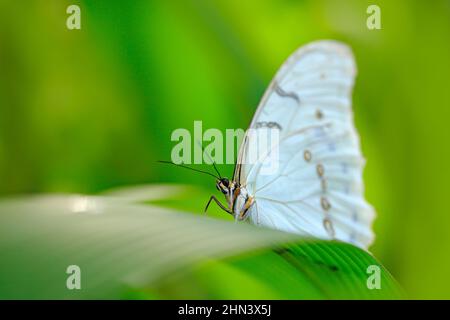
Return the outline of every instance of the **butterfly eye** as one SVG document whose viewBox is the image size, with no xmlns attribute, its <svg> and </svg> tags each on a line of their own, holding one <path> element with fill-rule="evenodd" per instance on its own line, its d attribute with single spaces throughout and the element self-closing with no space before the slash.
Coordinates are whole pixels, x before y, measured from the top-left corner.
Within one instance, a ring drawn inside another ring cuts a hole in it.
<svg viewBox="0 0 450 320">
<path fill-rule="evenodd" d="M 229 180 L 225 178 L 224 177 L 221 181 L 223 185 L 227 188 L 229 187 Z"/>
</svg>

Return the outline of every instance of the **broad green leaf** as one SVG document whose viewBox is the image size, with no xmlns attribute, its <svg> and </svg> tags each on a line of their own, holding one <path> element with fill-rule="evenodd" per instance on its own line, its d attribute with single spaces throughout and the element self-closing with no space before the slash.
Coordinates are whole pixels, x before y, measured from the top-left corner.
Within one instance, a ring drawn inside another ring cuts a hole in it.
<svg viewBox="0 0 450 320">
<path fill-rule="evenodd" d="M 58 195 L 24 197 L 0 201 L 0 298 L 62 299 L 73 298 L 322 298 L 400 298 L 401 294 L 395 282 L 386 270 L 381 266 L 381 290 L 369 290 L 366 285 L 368 275 L 366 271 L 369 265 L 381 265 L 370 254 L 347 244 L 306 239 L 290 234 L 183 212 L 178 210 L 133 202 L 149 200 L 139 196 L 124 197 L 132 191 L 111 193 L 107 196 Z M 66 270 L 70 264 L 81 267 L 81 290 L 68 290 L 66 286 L 67 275 Z M 161 196 L 166 191 L 165 187 L 158 191 Z"/>
</svg>

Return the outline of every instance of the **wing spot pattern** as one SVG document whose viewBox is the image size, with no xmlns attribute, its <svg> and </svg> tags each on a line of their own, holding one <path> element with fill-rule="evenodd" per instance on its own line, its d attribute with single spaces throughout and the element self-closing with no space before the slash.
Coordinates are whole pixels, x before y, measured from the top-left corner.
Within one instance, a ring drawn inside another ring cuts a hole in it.
<svg viewBox="0 0 450 320">
<path fill-rule="evenodd" d="M 316 118 L 320 120 L 320 118 L 321 120 L 324 116 L 323 112 L 319 109 L 317 109 L 316 112 L 315 117 L 316 115 Z"/>
<path fill-rule="evenodd" d="M 331 221 L 329 218 L 324 218 L 323 223 L 324 227 L 330 236 L 333 238 L 335 237 L 335 233 L 332 222 Z"/>
<path fill-rule="evenodd" d="M 317 164 L 316 169 L 317 173 L 319 177 L 323 177 L 324 173 L 324 168 L 322 164 Z"/>
<path fill-rule="evenodd" d="M 276 128 L 279 130 L 283 129 L 282 128 L 281 125 L 275 122 L 269 121 L 270 122 L 262 121 L 261 122 L 257 122 L 255 125 L 256 130 L 257 129 L 266 127 L 271 129 Z"/>
<path fill-rule="evenodd" d="M 331 205 L 329 201 L 326 197 L 326 193 L 327 189 L 326 179 L 324 177 L 325 169 L 324 171 L 324 166 L 320 163 L 316 165 L 316 171 L 321 181 L 322 193 L 323 194 L 320 199 L 320 204 L 322 208 L 324 211 L 325 216 L 323 220 L 323 225 L 325 229 L 328 234 L 332 240 L 335 236 L 335 233 L 333 225 L 331 220 L 329 216 L 329 210 L 331 209 Z"/>
<path fill-rule="evenodd" d="M 312 158 L 312 155 L 310 151 L 309 150 L 305 150 L 304 153 L 304 157 L 305 161 L 310 162 Z"/>
<path fill-rule="evenodd" d="M 329 211 L 331 207 L 331 206 L 329 202 L 326 197 L 322 196 L 321 199 L 321 204 L 322 208 L 326 211 Z"/>
<path fill-rule="evenodd" d="M 300 104 L 300 99 L 298 95 L 294 92 L 288 92 L 284 91 L 276 82 L 275 87 L 275 91 L 279 96 L 284 97 L 289 97 L 293 99 L 299 104 Z"/>
</svg>

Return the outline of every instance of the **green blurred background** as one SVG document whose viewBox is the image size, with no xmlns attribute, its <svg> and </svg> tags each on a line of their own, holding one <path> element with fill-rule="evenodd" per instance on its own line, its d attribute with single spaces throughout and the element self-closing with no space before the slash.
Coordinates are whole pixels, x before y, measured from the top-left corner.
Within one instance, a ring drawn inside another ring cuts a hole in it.
<svg viewBox="0 0 450 320">
<path fill-rule="evenodd" d="M 298 47 L 310 41 L 326 38 L 344 41 L 353 48 L 359 69 L 354 95 L 355 119 L 367 161 L 365 173 L 366 195 L 379 214 L 374 226 L 377 238 L 371 250 L 393 274 L 412 298 L 450 298 L 450 212 L 449 207 L 450 119 L 450 1 L 298 1 L 292 0 L 152 1 L 70 0 L 12 1 L 0 0 L 0 195 L 6 198 L 14 194 L 59 192 L 96 193 L 112 187 L 157 182 L 176 182 L 198 185 L 214 192 L 214 181 L 208 177 L 158 164 L 157 160 L 170 158 L 172 131 L 177 128 L 193 129 L 193 120 L 203 120 L 203 128 L 246 128 L 269 81 L 284 59 Z M 82 30 L 66 29 L 66 7 L 77 3 L 81 8 Z M 370 3 L 381 7 L 382 30 L 368 30 L 366 9 Z M 233 166 L 221 166 L 221 170 L 230 177 Z"/>
</svg>

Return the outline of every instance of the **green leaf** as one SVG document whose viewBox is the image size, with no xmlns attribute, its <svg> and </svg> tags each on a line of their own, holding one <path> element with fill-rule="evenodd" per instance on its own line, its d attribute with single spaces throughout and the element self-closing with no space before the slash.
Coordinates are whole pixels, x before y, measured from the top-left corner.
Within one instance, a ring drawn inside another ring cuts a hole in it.
<svg viewBox="0 0 450 320">
<path fill-rule="evenodd" d="M 106 196 L 57 195 L 25 197 L 0 201 L 0 298 L 55 299 L 86 298 L 286 298 L 401 298 L 401 292 L 394 280 L 375 258 L 366 252 L 347 244 L 306 239 L 287 233 L 197 215 L 153 205 L 134 203 L 147 200 L 139 188 L 122 192 L 111 192 Z M 67 275 L 66 270 L 69 265 L 78 265 L 81 270 L 81 290 L 69 290 L 66 286 Z M 366 271 L 369 265 L 381 265 L 381 290 L 369 290 L 366 285 L 368 275 Z M 172 194 L 169 186 L 154 186 L 146 190 L 161 197 Z"/>
</svg>

